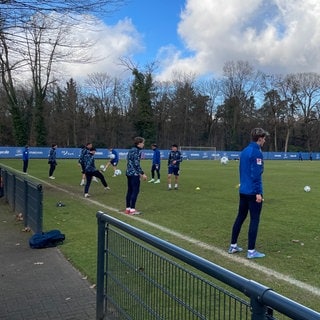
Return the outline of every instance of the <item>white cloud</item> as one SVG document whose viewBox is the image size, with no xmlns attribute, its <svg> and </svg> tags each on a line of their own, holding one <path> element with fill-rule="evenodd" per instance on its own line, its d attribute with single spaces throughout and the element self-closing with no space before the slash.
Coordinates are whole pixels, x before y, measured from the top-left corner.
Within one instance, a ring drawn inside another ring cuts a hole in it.
<svg viewBox="0 0 320 320">
<path fill-rule="evenodd" d="M 89 28 L 86 24 L 82 26 L 78 25 L 73 37 L 74 41 L 92 43 L 89 48 L 85 47 L 86 55 L 92 57 L 92 63 L 83 63 L 79 64 L 75 63 L 64 63 L 58 66 L 58 69 L 63 70 L 63 74 L 68 78 L 72 77 L 76 79 L 81 79 L 86 78 L 88 74 L 99 72 L 103 73 L 107 73 L 112 76 L 121 77 L 126 73 L 125 67 L 120 65 L 120 58 L 125 57 L 132 58 L 134 54 L 144 49 L 141 41 L 141 37 L 136 30 L 130 19 L 120 20 L 115 26 L 108 26 L 101 21 L 96 21 L 96 25 Z"/>
<path fill-rule="evenodd" d="M 176 28 L 184 47 L 177 48 L 169 44 L 159 49 L 157 57 L 150 57 L 150 60 L 157 60 L 160 64 L 158 79 L 168 79 L 172 77 L 173 72 L 179 71 L 185 74 L 194 74 L 199 76 L 212 75 L 220 75 L 224 64 L 228 61 L 246 60 L 257 69 L 270 73 L 320 72 L 320 3 L 316 0 L 248 0 L 244 1 L 234 0 L 223 1 L 219 0 L 186 0 L 186 5 L 180 16 L 180 21 Z M 87 37 L 96 43 L 91 46 L 91 54 L 97 58 L 96 64 L 64 65 L 60 70 L 75 78 L 85 78 L 89 73 L 98 72 L 106 72 L 113 76 L 122 77 L 129 76 L 119 64 L 119 57 L 129 57 L 135 62 L 135 55 L 144 50 L 148 51 L 148 44 L 143 42 L 143 35 L 138 33 L 135 27 L 130 19 L 125 19 L 112 26 L 108 26 L 101 21 L 97 23 L 94 30 L 86 30 L 77 33 L 74 37 L 80 37 L 80 41 Z"/>
<path fill-rule="evenodd" d="M 172 48 L 161 49 L 162 72 L 160 78 L 168 78 L 173 70 L 180 69 L 186 72 L 193 72 L 199 75 L 212 74 L 221 74 L 224 63 L 230 60 L 246 60 L 260 70 L 273 73 L 310 72 L 320 72 L 320 3 L 316 0 L 248 0 L 244 1 L 234 0 L 223 1 L 217 0 L 187 0 L 185 9 L 181 15 L 181 20 L 178 27 L 178 32 L 185 45 L 186 52 Z"/>
</svg>

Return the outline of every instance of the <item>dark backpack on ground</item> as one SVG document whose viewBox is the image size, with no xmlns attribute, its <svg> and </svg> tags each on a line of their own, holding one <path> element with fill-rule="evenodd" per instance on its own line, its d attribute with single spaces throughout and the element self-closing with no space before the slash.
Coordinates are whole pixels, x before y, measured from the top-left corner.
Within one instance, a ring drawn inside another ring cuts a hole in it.
<svg viewBox="0 0 320 320">
<path fill-rule="evenodd" d="M 65 239 L 65 235 L 60 232 L 60 230 L 51 230 L 51 231 L 39 233 L 35 233 L 29 240 L 29 244 L 31 248 L 35 248 L 36 249 L 54 247 L 58 245 L 62 244 Z"/>
</svg>

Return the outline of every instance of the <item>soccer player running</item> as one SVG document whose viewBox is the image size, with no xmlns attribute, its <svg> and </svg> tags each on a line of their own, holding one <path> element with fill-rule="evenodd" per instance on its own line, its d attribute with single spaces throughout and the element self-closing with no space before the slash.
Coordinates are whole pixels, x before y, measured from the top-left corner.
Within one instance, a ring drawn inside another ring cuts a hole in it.
<svg viewBox="0 0 320 320">
<path fill-rule="evenodd" d="M 115 171 L 117 170 L 117 166 L 119 161 L 119 156 L 118 152 L 114 149 L 113 148 L 109 148 L 109 155 L 110 159 L 105 166 L 103 170 L 105 172 L 109 166 L 112 166 L 114 171 L 113 177 L 116 177 Z"/>
<path fill-rule="evenodd" d="M 147 180 L 147 177 L 141 167 L 140 164 L 142 150 L 144 146 L 144 138 L 140 137 L 134 137 L 134 145 L 129 151 L 127 155 L 127 167 L 126 171 L 127 183 L 126 206 L 125 214 L 136 215 L 142 213 L 136 210 L 136 203 L 137 199 L 140 189 L 140 179 Z"/>
<path fill-rule="evenodd" d="M 168 179 L 167 177 L 168 183 L 168 191 L 172 190 L 172 173 L 174 176 L 174 189 L 178 191 L 178 183 L 179 177 L 180 165 L 183 159 L 181 152 L 178 150 L 178 146 L 174 143 L 171 147 L 171 151 L 169 152 L 168 159 Z"/>
<path fill-rule="evenodd" d="M 96 148 L 91 147 L 88 154 L 86 154 L 85 159 L 85 167 L 86 183 L 84 189 L 84 195 L 86 198 L 90 197 L 89 193 L 89 190 L 93 177 L 100 179 L 105 189 L 106 190 L 110 190 L 106 181 L 103 175 L 100 171 L 96 169 L 94 156 L 96 152 Z"/>
<path fill-rule="evenodd" d="M 147 181 L 150 183 L 154 183 L 156 184 L 160 183 L 160 171 L 161 157 L 159 149 L 158 151 L 158 147 L 154 142 L 151 146 L 151 147 L 153 151 L 153 156 L 151 170 L 151 180 Z M 153 179 L 155 178 L 155 171 L 157 174 L 157 180 Z"/>
<path fill-rule="evenodd" d="M 261 149 L 265 142 L 266 136 L 270 135 L 266 131 L 261 128 L 256 128 L 251 131 L 251 143 L 241 152 L 240 156 L 239 173 L 240 173 L 239 204 L 238 213 L 232 229 L 231 242 L 228 253 L 233 254 L 244 250 L 236 244 L 243 224 L 250 210 L 250 221 L 248 233 L 248 245 L 247 258 L 249 259 L 265 257 L 265 254 L 258 252 L 255 248 L 263 200 L 263 189 L 262 176 L 264 169 L 263 155 Z"/>
</svg>

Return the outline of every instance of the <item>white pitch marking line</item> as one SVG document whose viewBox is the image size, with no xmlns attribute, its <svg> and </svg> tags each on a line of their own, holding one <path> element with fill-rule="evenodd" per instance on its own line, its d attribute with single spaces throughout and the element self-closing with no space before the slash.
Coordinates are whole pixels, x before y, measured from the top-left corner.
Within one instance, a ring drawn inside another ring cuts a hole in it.
<svg viewBox="0 0 320 320">
<path fill-rule="evenodd" d="M 183 240 L 187 241 L 201 248 L 212 251 L 227 258 L 238 262 L 246 266 L 273 277 L 280 280 L 287 282 L 299 288 L 307 291 L 320 297 L 320 289 L 295 279 L 291 277 L 268 268 L 254 263 L 244 258 L 237 256 L 233 254 L 228 254 L 227 252 L 216 247 L 200 241 L 196 239 L 186 236 L 173 230 L 167 228 L 160 225 L 155 224 L 149 221 L 144 219 L 139 216 L 138 220 L 145 224 Z M 39 179 L 35 177 L 32 177 L 58 190 L 79 198 L 81 198 L 79 195 L 52 184 L 46 181 Z M 103 204 L 97 201 L 88 198 L 84 198 L 84 200 L 89 201 L 94 204 L 102 207 L 108 210 L 113 211 L 117 213 L 121 213 L 120 210 Z M 132 216 L 128 215 L 128 217 L 135 218 Z"/>
</svg>

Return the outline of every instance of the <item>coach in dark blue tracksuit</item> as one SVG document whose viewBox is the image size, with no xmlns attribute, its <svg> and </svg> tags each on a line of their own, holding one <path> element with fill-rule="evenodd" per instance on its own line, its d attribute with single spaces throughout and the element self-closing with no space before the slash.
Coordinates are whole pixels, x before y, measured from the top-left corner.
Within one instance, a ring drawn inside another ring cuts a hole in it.
<svg viewBox="0 0 320 320">
<path fill-rule="evenodd" d="M 263 191 L 262 176 L 264 169 L 263 155 L 261 149 L 265 142 L 266 136 L 269 134 L 261 128 L 254 128 L 251 133 L 252 142 L 241 152 L 239 169 L 240 177 L 240 187 L 239 191 L 240 195 L 238 214 L 233 226 L 231 240 L 231 244 L 228 251 L 230 254 L 234 253 L 241 252 L 242 248 L 237 245 L 237 242 L 240 231 L 249 211 L 250 211 L 250 222 L 248 234 L 248 247 L 247 258 L 261 258 L 265 256 L 265 254 L 258 252 L 255 248 L 263 200 Z"/>
<path fill-rule="evenodd" d="M 23 173 L 26 174 L 27 172 L 29 160 L 29 147 L 30 146 L 26 145 L 24 150 L 22 154 L 23 158 Z"/>
<path fill-rule="evenodd" d="M 135 207 L 137 199 L 140 189 L 140 178 L 146 181 L 147 177 L 141 167 L 140 164 L 142 149 L 144 146 L 144 138 L 140 137 L 136 137 L 134 140 L 134 146 L 129 151 L 127 155 L 127 167 L 126 171 L 127 181 L 126 207 L 125 213 L 134 215 L 135 214 L 140 214 Z"/>
<path fill-rule="evenodd" d="M 49 178 L 51 179 L 55 179 L 55 176 L 54 178 L 53 174 L 57 165 L 56 156 L 56 154 L 57 144 L 52 144 L 52 146 L 49 153 L 48 160 L 48 164 L 50 165 L 49 172 Z"/>
<path fill-rule="evenodd" d="M 158 151 L 158 147 L 154 142 L 151 146 L 152 150 L 153 150 L 153 154 L 151 170 L 151 180 L 148 181 L 148 182 L 157 184 L 160 183 L 160 173 L 161 159 L 161 155 L 159 149 Z M 157 174 L 157 180 L 153 179 L 155 178 L 155 171 Z"/>
</svg>

